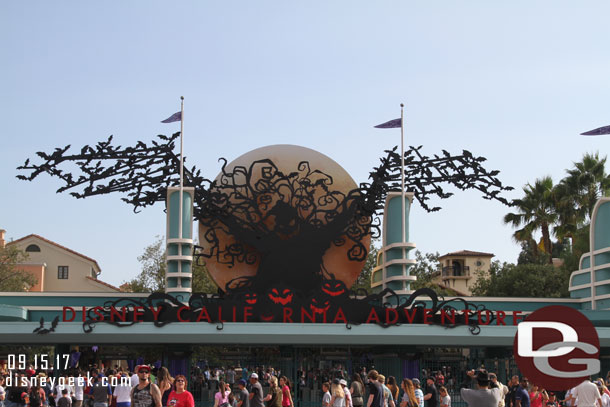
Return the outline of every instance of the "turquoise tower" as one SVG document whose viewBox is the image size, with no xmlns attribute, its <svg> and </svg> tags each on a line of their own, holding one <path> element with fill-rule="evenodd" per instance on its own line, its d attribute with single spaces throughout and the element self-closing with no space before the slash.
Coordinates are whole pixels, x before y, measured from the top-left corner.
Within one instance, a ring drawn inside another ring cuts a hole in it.
<svg viewBox="0 0 610 407">
<path fill-rule="evenodd" d="M 193 208 L 194 188 L 190 187 L 182 187 L 182 198 L 180 193 L 181 187 L 169 187 L 167 193 L 167 251 L 166 260 L 167 264 L 165 280 L 166 284 L 165 292 L 171 294 L 184 294 L 188 297 L 192 292 L 193 235 Z M 182 300 L 189 300 L 186 297 Z"/>
<path fill-rule="evenodd" d="M 376 265 L 372 272 L 371 279 L 372 293 L 378 293 L 388 287 L 400 295 L 412 294 L 411 283 L 416 280 L 416 276 L 410 274 L 410 270 L 416 262 L 408 257 L 410 252 L 417 246 L 409 241 L 409 214 L 413 199 L 413 193 L 405 193 L 404 218 L 402 214 L 402 194 L 398 192 L 390 192 L 386 199 L 383 220 L 382 246 L 378 253 Z M 404 219 L 404 240 L 403 237 L 403 217 Z"/>
<path fill-rule="evenodd" d="M 602 310 L 610 309 L 610 197 L 603 197 L 597 201 L 592 213 L 590 231 L 590 252 L 585 253 L 581 256 L 579 270 L 572 272 L 569 285 L 570 297 L 589 300 L 583 304 L 583 309 Z"/>
</svg>

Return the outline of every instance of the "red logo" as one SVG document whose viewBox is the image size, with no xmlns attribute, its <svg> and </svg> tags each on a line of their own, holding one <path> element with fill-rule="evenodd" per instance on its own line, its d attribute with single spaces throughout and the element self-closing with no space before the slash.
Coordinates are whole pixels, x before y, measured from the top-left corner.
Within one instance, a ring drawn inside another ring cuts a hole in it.
<svg viewBox="0 0 610 407">
<path fill-rule="evenodd" d="M 565 306 L 555 305 L 544 307 L 535 311 L 519 324 L 513 347 L 516 361 L 521 373 L 533 383 L 548 390 L 563 391 L 576 386 L 591 375 L 600 372 L 599 351 L 600 353 L 599 339 L 596 329 L 587 317 L 577 310 Z"/>
</svg>

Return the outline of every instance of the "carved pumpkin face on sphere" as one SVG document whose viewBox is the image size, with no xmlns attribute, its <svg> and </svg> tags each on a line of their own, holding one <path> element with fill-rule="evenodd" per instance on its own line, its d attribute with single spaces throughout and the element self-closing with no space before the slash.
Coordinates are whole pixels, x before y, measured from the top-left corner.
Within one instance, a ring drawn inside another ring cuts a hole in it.
<svg viewBox="0 0 610 407">
<path fill-rule="evenodd" d="M 244 295 L 244 299 L 247 304 L 252 305 L 256 304 L 257 302 L 257 293 L 245 293 Z"/>
<path fill-rule="evenodd" d="M 268 296 L 271 301 L 276 304 L 280 304 L 284 306 L 292 302 L 293 296 L 292 290 L 288 288 L 274 288 L 269 291 Z"/>
<path fill-rule="evenodd" d="M 322 291 L 332 297 L 336 297 L 345 294 L 347 290 L 345 285 L 342 281 L 338 280 L 324 280 L 322 287 Z"/>
</svg>

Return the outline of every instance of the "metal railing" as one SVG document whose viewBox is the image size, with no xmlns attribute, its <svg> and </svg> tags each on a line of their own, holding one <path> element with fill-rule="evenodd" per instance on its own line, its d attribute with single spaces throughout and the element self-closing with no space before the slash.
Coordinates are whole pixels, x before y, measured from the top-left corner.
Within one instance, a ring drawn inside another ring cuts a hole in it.
<svg viewBox="0 0 610 407">
<path fill-rule="evenodd" d="M 442 268 L 442 277 L 466 277 L 470 276 L 470 267 L 468 266 L 459 267 L 453 266 L 446 266 Z"/>
</svg>

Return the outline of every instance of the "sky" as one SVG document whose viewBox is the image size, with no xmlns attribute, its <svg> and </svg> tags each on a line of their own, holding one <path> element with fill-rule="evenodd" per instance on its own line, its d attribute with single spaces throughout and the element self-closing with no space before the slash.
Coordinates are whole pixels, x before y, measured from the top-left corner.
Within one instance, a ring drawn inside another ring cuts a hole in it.
<svg viewBox="0 0 610 407">
<path fill-rule="evenodd" d="M 0 226 L 11 240 L 35 233 L 98 260 L 102 270 L 101 279 L 116 286 L 140 273 L 139 254 L 166 230 L 162 203 L 136 214 L 116 194 L 78 200 L 65 193 L 55 194 L 59 181 L 43 175 L 31 183 L 16 180 L 16 167 L 39 152 L 70 144 L 76 149 L 114 135 L 116 143 L 126 146 L 178 131 L 180 125 L 159 123 L 180 108 L 180 95 L 185 97 L 185 157 L 211 179 L 220 171 L 219 157 L 231 160 L 255 148 L 275 144 L 298 144 L 324 153 L 344 167 L 357 183 L 364 182 L 384 151 L 400 143 L 400 130 L 377 130 L 372 126 L 400 116 L 400 102 L 405 104 L 405 144 L 421 146 L 426 154 L 467 151 L 486 157 L 485 168 L 500 170 L 499 179 L 516 189 L 504 195 L 510 199 L 521 197 L 523 185 L 549 174 L 556 183 L 584 153 L 598 151 L 605 156 L 610 149 L 610 137 L 582 137 L 581 132 L 610 124 L 608 109 L 610 89 L 610 3 L 606 1 L 501 1 L 377 1 L 351 0 L 292 2 L 277 0 L 243 1 L 132 1 L 128 2 L 76 1 L 0 1 L 0 120 L 1 126 L 0 163 Z M 513 230 L 501 220 L 511 209 L 498 202 L 483 200 L 477 192 L 469 191 L 435 203 L 444 209 L 430 214 L 415 204 L 410 214 L 410 238 L 421 252 L 450 252 L 464 249 L 494 253 L 498 261 L 516 262 L 520 248 L 511 238 Z"/>
</svg>

